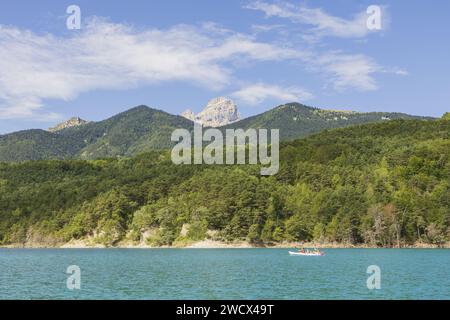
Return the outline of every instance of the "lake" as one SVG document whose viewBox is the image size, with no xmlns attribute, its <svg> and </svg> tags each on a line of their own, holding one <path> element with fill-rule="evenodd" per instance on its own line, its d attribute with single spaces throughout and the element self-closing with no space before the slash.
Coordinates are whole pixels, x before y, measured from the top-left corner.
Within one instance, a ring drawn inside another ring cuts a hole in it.
<svg viewBox="0 0 450 320">
<path fill-rule="evenodd" d="M 324 249 L 326 255 L 321 257 L 288 256 L 288 249 L 0 249 L 0 299 L 450 299 L 450 249 Z M 69 276 L 66 272 L 69 265 L 79 266 L 81 273 L 80 279 L 81 289 L 69 290 L 65 282 Z M 368 289 L 366 282 L 369 276 L 366 269 L 373 264 L 380 268 L 381 289 Z"/>
</svg>

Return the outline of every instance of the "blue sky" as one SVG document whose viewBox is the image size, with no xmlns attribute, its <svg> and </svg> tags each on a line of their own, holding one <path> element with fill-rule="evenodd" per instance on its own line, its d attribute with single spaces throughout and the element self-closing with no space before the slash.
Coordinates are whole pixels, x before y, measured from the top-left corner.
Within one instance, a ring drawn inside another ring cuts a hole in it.
<svg viewBox="0 0 450 320">
<path fill-rule="evenodd" d="M 182 1 L 42 1 L 4 0 L 0 6 L 0 133 L 32 128 L 46 128 L 74 115 L 90 120 L 101 120 L 132 107 L 143 104 L 177 114 L 189 108 L 199 113 L 211 97 L 226 96 L 234 99 L 244 117 L 259 113 L 286 102 L 296 101 L 326 109 L 402 112 L 419 115 L 440 116 L 450 109 L 450 2 L 443 0 L 430 2 L 401 0 L 385 2 L 346 0 L 324 1 L 214 1 L 210 0 Z M 81 10 L 81 30 L 67 30 L 67 6 L 77 4 Z M 369 30 L 366 25 L 367 7 L 377 5 L 381 10 L 381 30 Z"/>
</svg>

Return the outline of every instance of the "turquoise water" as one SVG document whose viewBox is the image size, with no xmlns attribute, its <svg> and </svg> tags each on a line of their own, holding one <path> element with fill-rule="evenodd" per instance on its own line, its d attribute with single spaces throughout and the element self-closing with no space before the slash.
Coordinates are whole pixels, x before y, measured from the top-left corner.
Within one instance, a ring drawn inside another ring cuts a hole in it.
<svg viewBox="0 0 450 320">
<path fill-rule="evenodd" d="M 288 249 L 0 249 L 0 299 L 450 299 L 450 249 L 327 249 L 324 257 L 310 257 L 288 256 Z M 66 286 L 67 277 L 66 270 L 69 265 L 78 265 L 81 270 L 81 290 L 69 290 Z M 369 276 L 366 272 L 368 265 L 378 265 L 381 270 L 381 289 L 369 290 L 365 283 Z"/>
</svg>

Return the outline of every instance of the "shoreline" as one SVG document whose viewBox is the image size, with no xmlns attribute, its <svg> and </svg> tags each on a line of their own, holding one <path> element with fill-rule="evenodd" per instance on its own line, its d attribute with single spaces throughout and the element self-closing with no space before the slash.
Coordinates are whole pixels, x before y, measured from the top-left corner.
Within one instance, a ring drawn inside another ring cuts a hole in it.
<svg viewBox="0 0 450 320">
<path fill-rule="evenodd" d="M 181 243 L 168 246 L 153 246 L 142 243 L 134 243 L 124 241 L 112 246 L 108 246 L 89 242 L 82 240 L 72 240 L 67 243 L 61 244 L 35 243 L 0 245 L 0 248 L 19 249 L 21 248 L 26 249 L 175 249 L 240 249 L 263 248 L 296 249 L 301 247 L 308 248 L 331 249 L 419 249 L 446 249 L 450 248 L 450 242 L 446 243 L 441 246 L 424 243 L 417 243 L 413 245 L 407 245 L 399 247 L 383 247 L 364 244 L 352 245 L 354 244 L 332 243 L 296 242 L 286 242 L 267 244 L 252 244 L 246 241 L 225 242 L 223 241 L 205 240 L 188 243 Z"/>
</svg>

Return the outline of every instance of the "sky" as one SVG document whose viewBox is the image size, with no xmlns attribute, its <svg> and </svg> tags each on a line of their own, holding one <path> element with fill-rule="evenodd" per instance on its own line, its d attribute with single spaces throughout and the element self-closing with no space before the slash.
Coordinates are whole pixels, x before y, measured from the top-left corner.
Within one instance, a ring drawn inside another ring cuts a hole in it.
<svg viewBox="0 0 450 320">
<path fill-rule="evenodd" d="M 210 99 L 221 95 L 233 99 L 244 117 L 264 112 L 280 104 L 297 101 L 310 106 L 338 110 L 401 112 L 418 115 L 439 117 L 450 109 L 450 2 L 446 0 L 426 1 L 399 0 L 386 2 L 347 0 L 322 1 L 214 0 L 91 1 L 42 1 L 2 0 L 0 6 L 0 134 L 31 128 L 46 128 L 74 116 L 93 121 L 99 121 L 138 105 L 147 105 L 176 115 L 189 108 L 199 113 Z M 67 28 L 73 21 L 73 11 L 66 11 L 71 4 L 80 7 L 80 28 Z"/>
</svg>

